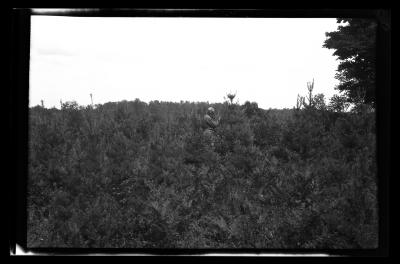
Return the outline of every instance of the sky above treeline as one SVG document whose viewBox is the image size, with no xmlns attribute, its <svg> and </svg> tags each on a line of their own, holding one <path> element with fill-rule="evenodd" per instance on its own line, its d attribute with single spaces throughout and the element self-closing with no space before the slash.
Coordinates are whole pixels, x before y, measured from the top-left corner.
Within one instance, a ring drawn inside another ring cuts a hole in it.
<svg viewBox="0 0 400 264">
<path fill-rule="evenodd" d="M 90 93 L 95 104 L 136 99 L 146 102 L 154 100 L 175 102 L 188 101 L 223 102 L 227 92 L 236 92 L 240 105 L 246 101 L 257 102 L 260 108 L 292 108 L 296 103 L 297 94 L 305 95 L 307 91 L 307 82 L 315 80 L 314 93 L 324 93 L 327 100 L 337 92 L 334 88 L 339 82 L 334 78 L 338 63 L 332 51 L 322 47 L 326 32 L 335 31 L 338 25 L 335 18 L 180 18 L 140 17 L 136 18 L 32 16 L 31 27 L 30 90 L 29 106 L 35 106 L 44 101 L 45 107 L 60 107 L 60 102 L 75 101 L 81 105 L 91 104 Z"/>
</svg>

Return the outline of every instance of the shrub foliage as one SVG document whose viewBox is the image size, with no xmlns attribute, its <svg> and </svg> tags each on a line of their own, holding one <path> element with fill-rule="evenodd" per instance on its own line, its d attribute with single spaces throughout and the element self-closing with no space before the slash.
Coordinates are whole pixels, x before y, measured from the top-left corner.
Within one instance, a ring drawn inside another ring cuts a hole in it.
<svg viewBox="0 0 400 264">
<path fill-rule="evenodd" d="M 247 102 L 242 105 L 230 102 L 212 105 L 222 118 L 218 128 L 216 144 L 211 148 L 203 136 L 202 117 L 210 105 L 206 103 L 173 103 L 153 101 L 148 104 L 138 100 L 83 107 L 73 102 L 64 103 L 61 109 L 48 109 L 38 106 L 30 109 L 28 205 L 28 247 L 120 247 L 143 248 L 373 248 L 377 246 L 378 230 L 376 175 L 375 118 L 373 112 L 342 112 L 337 106 L 334 111 L 321 104 L 316 108 L 269 110 L 259 109 L 256 103 Z"/>
</svg>

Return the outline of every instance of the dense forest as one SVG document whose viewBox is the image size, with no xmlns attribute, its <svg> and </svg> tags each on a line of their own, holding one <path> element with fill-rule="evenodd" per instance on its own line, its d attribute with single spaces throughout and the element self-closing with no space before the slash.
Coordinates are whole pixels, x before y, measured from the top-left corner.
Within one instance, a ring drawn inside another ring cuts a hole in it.
<svg viewBox="0 0 400 264">
<path fill-rule="evenodd" d="M 61 109 L 38 106 L 30 108 L 28 207 L 28 247 L 220 248 L 374 248 L 378 246 L 378 214 L 377 209 L 375 113 L 362 105 L 345 112 L 339 97 L 334 97 L 326 106 L 322 95 L 317 95 L 307 104 L 301 96 L 293 109 L 262 109 L 254 102 L 241 104 L 229 101 L 217 104 L 185 102 L 175 103 L 154 101 L 147 103 L 138 100 L 117 102 L 83 107 L 74 102 L 63 103 Z M 215 145 L 211 146 L 205 139 L 203 117 L 209 106 L 213 106 L 221 118 Z"/>
</svg>

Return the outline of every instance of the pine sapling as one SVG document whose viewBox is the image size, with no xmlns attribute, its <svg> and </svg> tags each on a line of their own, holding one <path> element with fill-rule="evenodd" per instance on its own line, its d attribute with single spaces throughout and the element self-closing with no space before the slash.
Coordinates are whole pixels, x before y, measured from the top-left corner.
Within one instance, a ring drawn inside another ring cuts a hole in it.
<svg viewBox="0 0 400 264">
<path fill-rule="evenodd" d="M 235 94 L 231 93 L 228 93 L 227 96 L 229 99 L 231 104 L 233 104 L 233 99 L 235 98 L 236 94 L 235 92 Z"/>
</svg>

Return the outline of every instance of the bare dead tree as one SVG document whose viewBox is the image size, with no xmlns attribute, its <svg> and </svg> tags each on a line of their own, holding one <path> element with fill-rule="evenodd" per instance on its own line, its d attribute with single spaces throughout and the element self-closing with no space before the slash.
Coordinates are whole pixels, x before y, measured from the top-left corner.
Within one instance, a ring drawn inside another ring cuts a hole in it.
<svg viewBox="0 0 400 264">
<path fill-rule="evenodd" d="M 307 88 L 309 93 L 308 94 L 308 106 L 311 107 L 313 106 L 313 98 L 312 93 L 314 86 L 314 77 L 312 82 L 307 82 Z"/>
<path fill-rule="evenodd" d="M 303 107 L 305 103 L 305 99 L 304 96 L 300 96 L 298 93 L 297 97 L 296 108 L 297 110 L 301 109 L 302 105 Z"/>
</svg>

